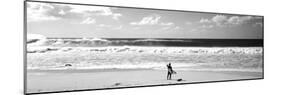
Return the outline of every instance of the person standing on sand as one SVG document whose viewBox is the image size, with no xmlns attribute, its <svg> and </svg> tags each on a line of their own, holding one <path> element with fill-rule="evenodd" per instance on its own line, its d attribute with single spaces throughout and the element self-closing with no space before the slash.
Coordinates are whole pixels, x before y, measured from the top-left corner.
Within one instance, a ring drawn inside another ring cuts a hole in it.
<svg viewBox="0 0 281 95">
<path fill-rule="evenodd" d="M 167 66 L 168 72 L 167 76 L 167 80 L 171 80 L 172 74 L 176 74 L 176 73 L 172 68 L 171 64 L 170 62 Z"/>
</svg>

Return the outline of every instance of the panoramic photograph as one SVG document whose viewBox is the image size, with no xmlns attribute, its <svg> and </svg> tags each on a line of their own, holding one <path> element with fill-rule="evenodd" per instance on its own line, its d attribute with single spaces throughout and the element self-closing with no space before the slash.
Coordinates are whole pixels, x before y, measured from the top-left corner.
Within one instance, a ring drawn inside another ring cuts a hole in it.
<svg viewBox="0 0 281 95">
<path fill-rule="evenodd" d="M 25 89 L 26 93 L 37 93 L 67 91 L 106 89 L 145 86 L 152 86 L 174 84 L 194 83 L 254 79 L 263 79 L 263 16 L 199 12 L 136 8 L 107 6 L 54 3 L 25 1 L 26 49 L 26 64 L 25 73 L 26 87 Z"/>
</svg>

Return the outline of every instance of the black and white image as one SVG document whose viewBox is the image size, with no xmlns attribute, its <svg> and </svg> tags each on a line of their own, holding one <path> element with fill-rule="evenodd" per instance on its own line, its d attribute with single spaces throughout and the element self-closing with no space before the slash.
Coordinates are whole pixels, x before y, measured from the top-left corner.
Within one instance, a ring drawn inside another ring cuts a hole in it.
<svg viewBox="0 0 281 95">
<path fill-rule="evenodd" d="M 26 21 L 26 93 L 37 93 L 91 89 L 100 89 L 143 86 L 173 84 L 205 82 L 235 80 L 252 79 L 263 79 L 263 16 L 249 15 L 242 15 L 215 13 L 179 11 L 122 7 L 93 5 L 73 4 L 25 1 Z"/>
</svg>

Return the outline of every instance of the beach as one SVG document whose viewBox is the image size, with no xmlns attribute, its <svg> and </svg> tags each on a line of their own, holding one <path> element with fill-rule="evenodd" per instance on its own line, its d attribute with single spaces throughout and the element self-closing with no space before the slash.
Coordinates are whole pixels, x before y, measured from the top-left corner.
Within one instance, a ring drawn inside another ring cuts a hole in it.
<svg viewBox="0 0 281 95">
<path fill-rule="evenodd" d="M 202 82 L 215 81 L 234 80 L 245 79 L 249 79 L 262 78 L 262 72 L 254 72 L 232 71 L 223 71 L 225 72 L 217 71 L 187 71 L 181 70 L 177 71 L 177 74 L 173 75 L 172 80 L 166 80 L 167 71 L 163 70 L 156 70 L 140 69 L 138 70 L 64 70 L 42 71 L 27 71 L 27 92 L 30 93 L 51 92 L 56 91 L 68 91 L 72 90 L 95 89 L 112 88 L 125 87 L 140 86 L 153 85 L 168 84 L 187 83 Z M 177 81 L 177 79 L 182 79 L 182 81 Z"/>
<path fill-rule="evenodd" d="M 27 48 L 27 93 L 35 93 L 61 91 L 67 91 L 93 89 L 117 88 L 124 87 L 146 86 L 185 83 L 207 82 L 216 81 L 236 80 L 245 79 L 252 79 L 263 78 L 263 47 L 190 47 L 168 46 L 128 46 L 124 45 L 120 46 L 90 46 L 93 44 L 100 44 L 100 40 L 88 41 L 90 39 L 63 39 L 56 41 L 52 41 L 55 39 L 46 39 L 50 41 L 46 41 L 41 45 L 34 43 L 29 44 Z M 178 74 L 173 75 L 171 80 L 167 80 L 167 69 L 166 65 L 170 62 L 172 67 Z M 162 44 L 173 43 L 174 41 L 165 42 L 156 40 L 158 41 L 152 41 L 153 43 L 158 42 Z M 133 40 L 129 40 L 134 43 L 140 41 Z M 120 42 L 124 43 L 128 40 L 123 41 Z M 113 41 L 111 44 L 117 43 Z"/>
</svg>

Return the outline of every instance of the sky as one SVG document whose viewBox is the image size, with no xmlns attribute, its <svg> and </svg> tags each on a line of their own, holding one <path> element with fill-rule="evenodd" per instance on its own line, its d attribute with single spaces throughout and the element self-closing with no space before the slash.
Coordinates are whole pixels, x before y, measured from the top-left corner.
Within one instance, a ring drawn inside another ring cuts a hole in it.
<svg viewBox="0 0 281 95">
<path fill-rule="evenodd" d="M 79 37 L 96 38 L 175 38 L 198 39 L 262 39 L 263 35 L 263 24 L 262 22 L 263 18 L 258 16 L 247 16 L 223 14 L 190 12 L 145 9 L 127 8 L 115 7 L 93 6 L 82 5 L 64 4 L 51 3 L 31 2 L 27 2 L 26 7 L 27 17 L 26 15 L 27 25 L 27 34 L 35 34 L 42 35 L 46 37 L 75 38 Z"/>
</svg>

